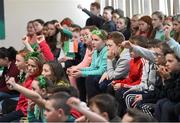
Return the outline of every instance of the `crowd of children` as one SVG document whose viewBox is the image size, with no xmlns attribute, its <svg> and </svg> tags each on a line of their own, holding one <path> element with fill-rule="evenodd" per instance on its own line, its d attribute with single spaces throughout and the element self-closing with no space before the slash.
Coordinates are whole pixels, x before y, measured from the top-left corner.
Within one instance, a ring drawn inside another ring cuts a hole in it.
<svg viewBox="0 0 180 123">
<path fill-rule="evenodd" d="M 0 77 L 1 82 L 0 87 L 0 112 L 1 110 L 0 122 L 95 122 L 163 122 L 180 121 L 180 27 L 180 14 L 172 16 L 165 16 L 162 12 L 158 11 L 153 12 L 152 16 L 135 14 L 132 18 L 124 17 L 123 11 L 119 9 L 115 9 L 111 6 L 106 6 L 103 10 L 103 16 L 100 15 L 101 8 L 99 2 L 93 2 L 90 6 L 90 11 L 80 5 L 77 8 L 81 10 L 90 17 L 86 20 L 86 26 L 82 28 L 76 24 L 69 18 L 65 18 L 61 21 L 53 20 L 46 22 L 40 19 L 31 20 L 27 24 L 27 34 L 21 39 L 24 46 L 23 50 L 17 51 L 12 47 L 6 48 L 0 47 L 0 66 L 3 71 Z"/>
</svg>

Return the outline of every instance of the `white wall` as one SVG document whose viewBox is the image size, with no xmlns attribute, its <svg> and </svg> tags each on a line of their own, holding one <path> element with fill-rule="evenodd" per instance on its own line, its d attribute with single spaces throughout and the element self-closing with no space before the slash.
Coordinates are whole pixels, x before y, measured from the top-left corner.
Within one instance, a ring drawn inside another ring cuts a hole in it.
<svg viewBox="0 0 180 123">
<path fill-rule="evenodd" d="M 89 9 L 90 3 L 95 1 L 93 0 L 4 0 L 5 16 L 5 40 L 0 40 L 0 47 L 3 46 L 7 47 L 12 46 L 19 50 L 24 46 L 21 42 L 22 37 L 26 34 L 26 25 L 29 20 L 34 20 L 32 19 L 40 18 L 46 21 L 54 19 L 61 20 L 65 17 L 69 17 L 77 24 L 78 24 L 83 27 L 88 16 L 80 10 L 76 8 L 79 3 L 84 7 Z"/>
</svg>

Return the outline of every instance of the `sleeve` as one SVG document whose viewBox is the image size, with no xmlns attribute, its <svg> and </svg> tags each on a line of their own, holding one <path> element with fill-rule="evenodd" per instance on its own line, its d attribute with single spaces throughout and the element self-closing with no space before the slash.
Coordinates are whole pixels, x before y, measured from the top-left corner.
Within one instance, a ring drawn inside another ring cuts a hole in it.
<svg viewBox="0 0 180 123">
<path fill-rule="evenodd" d="M 54 59 L 54 57 L 48 45 L 45 40 L 40 43 L 39 44 L 41 51 L 42 52 L 44 56 L 46 61 L 53 61 Z"/>
<path fill-rule="evenodd" d="M 155 59 L 156 57 L 154 52 L 150 50 L 146 49 L 142 47 L 133 45 L 133 50 L 135 53 L 136 54 L 154 63 L 155 63 Z"/>
<path fill-rule="evenodd" d="M 91 50 L 90 52 L 87 48 L 86 51 L 86 53 L 84 57 L 83 61 L 76 66 L 78 68 L 86 67 L 90 65 L 92 60 L 92 55 Z"/>
<path fill-rule="evenodd" d="M 123 59 L 119 58 L 122 59 L 118 61 L 118 64 L 116 68 L 114 69 L 113 65 L 113 61 L 111 60 L 107 60 L 107 71 L 108 77 L 110 80 L 115 79 L 125 78 L 127 75 L 129 71 L 129 60 L 127 59 Z"/>
<path fill-rule="evenodd" d="M 60 29 L 59 31 L 70 38 L 71 40 L 72 36 L 72 32 L 67 29 L 61 29 L 63 30 Z"/>
<path fill-rule="evenodd" d="M 103 17 L 95 15 L 91 12 L 88 10 L 84 8 L 84 9 L 81 10 L 84 12 L 89 16 L 93 18 L 96 18 L 104 20 Z"/>
<path fill-rule="evenodd" d="M 167 43 L 174 52 L 178 57 L 179 59 L 180 57 L 180 44 L 177 42 L 172 38 L 170 38 L 170 39 Z"/>
<path fill-rule="evenodd" d="M 102 58 L 100 62 L 101 62 L 99 66 L 97 67 L 96 68 L 93 62 L 93 66 L 95 67 L 90 66 L 91 69 L 87 70 L 87 69 L 83 71 L 82 72 L 82 76 L 85 77 L 91 75 L 101 75 L 106 71 L 107 67 L 107 52 L 105 52 L 102 54 Z"/>
<path fill-rule="evenodd" d="M 166 86 L 167 90 L 167 96 L 171 101 L 178 102 L 180 101 L 180 80 L 178 76 L 177 76 L 173 79 L 167 80 L 165 81 L 167 88 Z M 167 81 L 169 82 L 166 82 Z M 174 83 L 176 84 L 173 84 Z"/>
</svg>

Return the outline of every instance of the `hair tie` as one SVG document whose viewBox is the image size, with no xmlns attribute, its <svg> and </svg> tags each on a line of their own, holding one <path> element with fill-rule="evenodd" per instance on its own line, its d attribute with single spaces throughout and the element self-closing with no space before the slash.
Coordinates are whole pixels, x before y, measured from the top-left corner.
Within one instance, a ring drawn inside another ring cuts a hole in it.
<svg viewBox="0 0 180 123">
<path fill-rule="evenodd" d="M 37 51 L 28 53 L 27 54 L 25 57 L 25 61 L 27 61 L 29 59 L 34 57 L 35 58 L 40 59 L 38 57 L 40 54 L 40 52 L 35 52 Z"/>
<path fill-rule="evenodd" d="M 96 35 L 102 39 L 102 40 L 106 40 L 106 35 L 102 33 L 102 30 L 94 30 L 93 29 L 92 34 Z"/>
<path fill-rule="evenodd" d="M 39 83 L 39 87 L 42 88 L 47 88 L 47 84 L 46 80 L 44 76 L 40 75 L 40 77 L 39 75 L 37 79 Z"/>
</svg>

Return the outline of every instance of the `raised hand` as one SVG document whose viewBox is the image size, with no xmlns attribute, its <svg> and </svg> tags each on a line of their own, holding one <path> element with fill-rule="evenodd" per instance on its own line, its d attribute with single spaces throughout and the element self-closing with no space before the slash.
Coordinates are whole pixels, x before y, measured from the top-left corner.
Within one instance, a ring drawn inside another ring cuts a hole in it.
<svg viewBox="0 0 180 123">
<path fill-rule="evenodd" d="M 131 49 L 133 44 L 129 41 L 127 40 L 128 41 L 124 41 L 120 44 L 125 48 Z"/>
<path fill-rule="evenodd" d="M 82 5 L 80 4 L 78 4 L 77 8 L 82 9 L 83 9 Z"/>
<path fill-rule="evenodd" d="M 45 40 L 45 39 L 44 35 L 40 35 L 36 37 L 37 41 L 38 44 Z"/>
<path fill-rule="evenodd" d="M 16 85 L 15 78 L 14 77 L 10 77 L 6 82 L 6 84 L 9 90 L 15 90 L 16 89 Z"/>
<path fill-rule="evenodd" d="M 54 24 L 57 29 L 63 29 L 63 28 L 60 23 L 58 23 L 58 22 Z"/>
</svg>

